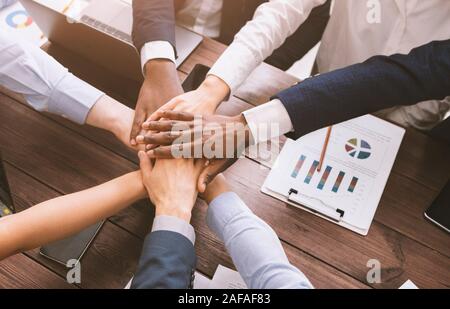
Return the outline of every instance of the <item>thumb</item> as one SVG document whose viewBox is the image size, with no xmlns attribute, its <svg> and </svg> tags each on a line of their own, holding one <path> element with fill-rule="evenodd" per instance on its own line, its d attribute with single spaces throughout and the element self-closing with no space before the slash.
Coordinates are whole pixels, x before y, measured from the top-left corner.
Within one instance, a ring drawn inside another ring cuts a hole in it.
<svg viewBox="0 0 450 309">
<path fill-rule="evenodd" d="M 153 167 L 152 163 L 150 159 L 147 154 L 143 151 L 139 151 L 138 154 L 138 156 L 140 160 L 140 165 L 141 173 L 143 174 L 144 178 L 152 171 Z"/>
<path fill-rule="evenodd" d="M 178 97 L 175 97 L 159 108 L 154 112 L 153 112 L 147 120 L 148 121 L 156 121 L 160 119 L 161 117 L 161 113 L 166 110 L 173 110 L 178 103 L 179 99 Z"/>
<path fill-rule="evenodd" d="M 130 143 L 132 146 L 136 146 L 136 137 L 138 136 L 142 129 L 142 125 L 145 120 L 146 114 L 145 116 L 145 112 L 139 109 L 135 111 L 135 116 L 134 118 L 130 136 Z"/>
<path fill-rule="evenodd" d="M 204 168 L 199 177 L 197 185 L 199 193 L 204 193 L 206 189 L 206 187 L 216 176 L 224 171 L 233 164 L 237 161 L 237 158 L 231 158 L 233 159 L 228 159 L 216 160 L 212 161 L 209 165 Z"/>
</svg>

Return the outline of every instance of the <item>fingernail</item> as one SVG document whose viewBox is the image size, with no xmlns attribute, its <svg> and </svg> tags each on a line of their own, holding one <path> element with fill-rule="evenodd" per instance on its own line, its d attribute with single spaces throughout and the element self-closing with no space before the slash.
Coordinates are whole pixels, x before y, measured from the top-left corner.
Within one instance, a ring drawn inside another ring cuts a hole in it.
<svg viewBox="0 0 450 309">
<path fill-rule="evenodd" d="M 182 135 L 182 132 L 178 131 L 171 131 L 170 134 L 171 137 L 178 137 Z"/>
<path fill-rule="evenodd" d="M 136 143 L 135 139 L 131 139 L 130 143 L 133 147 L 134 145 L 135 147 Z"/>
<path fill-rule="evenodd" d="M 154 152 L 155 151 L 151 150 L 147 152 L 147 154 L 149 157 L 153 157 L 154 156 Z"/>
<path fill-rule="evenodd" d="M 144 136 L 137 136 L 136 139 L 136 141 L 140 143 L 144 142 Z"/>
<path fill-rule="evenodd" d="M 147 129 L 148 129 L 149 123 L 146 122 L 142 124 L 142 128 Z"/>
</svg>

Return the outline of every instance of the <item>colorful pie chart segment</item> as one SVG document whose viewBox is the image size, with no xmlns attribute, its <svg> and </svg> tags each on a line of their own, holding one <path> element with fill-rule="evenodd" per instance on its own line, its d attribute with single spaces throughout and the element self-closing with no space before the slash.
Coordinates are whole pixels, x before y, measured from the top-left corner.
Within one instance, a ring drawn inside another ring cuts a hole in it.
<svg viewBox="0 0 450 309">
<path fill-rule="evenodd" d="M 18 29 L 22 29 L 32 25 L 33 21 L 31 17 L 28 15 L 26 11 L 22 10 L 18 10 L 11 13 L 6 17 L 6 22 L 11 28 Z"/>
<path fill-rule="evenodd" d="M 355 138 L 351 138 L 353 139 L 348 140 L 345 146 L 345 149 L 350 156 L 355 158 L 362 159 L 366 159 L 370 157 L 371 153 L 371 147 L 369 143 L 364 140 Z"/>
</svg>

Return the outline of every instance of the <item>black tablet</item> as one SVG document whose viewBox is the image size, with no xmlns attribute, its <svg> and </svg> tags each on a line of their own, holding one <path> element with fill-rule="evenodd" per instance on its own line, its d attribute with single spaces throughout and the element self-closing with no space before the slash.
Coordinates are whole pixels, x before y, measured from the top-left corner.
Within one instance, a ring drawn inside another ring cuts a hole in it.
<svg viewBox="0 0 450 309">
<path fill-rule="evenodd" d="M 444 188 L 437 197 L 429 208 L 424 213 L 425 217 L 433 223 L 450 233 L 450 179 Z"/>
</svg>

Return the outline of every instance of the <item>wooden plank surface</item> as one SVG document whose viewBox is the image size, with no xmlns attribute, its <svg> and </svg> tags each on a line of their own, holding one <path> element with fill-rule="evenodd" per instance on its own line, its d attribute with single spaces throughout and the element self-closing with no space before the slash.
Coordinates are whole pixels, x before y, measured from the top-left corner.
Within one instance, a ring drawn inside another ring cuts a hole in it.
<svg viewBox="0 0 450 309">
<path fill-rule="evenodd" d="M 424 220 L 422 213 L 436 195 L 450 174 L 449 152 L 448 147 L 432 141 L 422 134 L 408 130 L 368 237 L 362 237 L 310 214 L 284 204 L 258 191 L 269 170 L 248 158 L 241 159 L 226 174 L 232 187 L 258 216 L 267 221 L 278 234 L 291 262 L 302 270 L 317 288 L 357 288 L 361 287 L 396 288 L 410 278 L 420 287 L 450 287 L 449 236 Z M 0 95 L 0 141 L 4 148 L 16 204 L 20 210 L 52 197 L 80 190 L 114 178 L 137 168 L 135 154 L 122 145 L 109 134 L 93 128 L 81 127 L 56 117 L 39 114 L 8 96 Z M 150 203 L 142 201 L 114 216 L 107 222 L 82 261 L 82 288 L 105 287 L 121 288 L 128 281 L 135 269 L 142 241 L 150 227 L 154 213 Z M 263 64 L 255 71 L 250 79 L 236 93 L 236 97 L 220 106 L 219 113 L 232 115 L 264 102 L 276 92 L 295 83 L 295 79 L 274 68 Z M 133 106 L 140 85 L 119 78 L 99 69 L 93 69 L 90 62 L 55 48 L 51 53 L 78 75 L 127 105 Z M 39 256 L 36 250 L 7 259 L 6 275 L 0 271 L 0 281 L 5 277 L 9 287 L 21 287 L 20 282 L 11 278 L 28 267 L 41 269 L 22 286 L 43 287 L 59 285 L 67 269 Z M 221 243 L 205 224 L 207 205 L 199 200 L 194 210 L 192 222 L 197 231 L 196 249 L 199 259 L 198 270 L 211 277 L 219 263 L 232 268 L 232 262 Z M 184 79 L 197 62 L 211 66 L 223 50 L 224 46 L 211 40 L 206 40 L 180 68 L 180 78 Z M 367 268 L 366 264 L 369 259 L 379 259 L 382 267 L 382 283 L 368 285 L 366 281 Z"/>
</svg>

